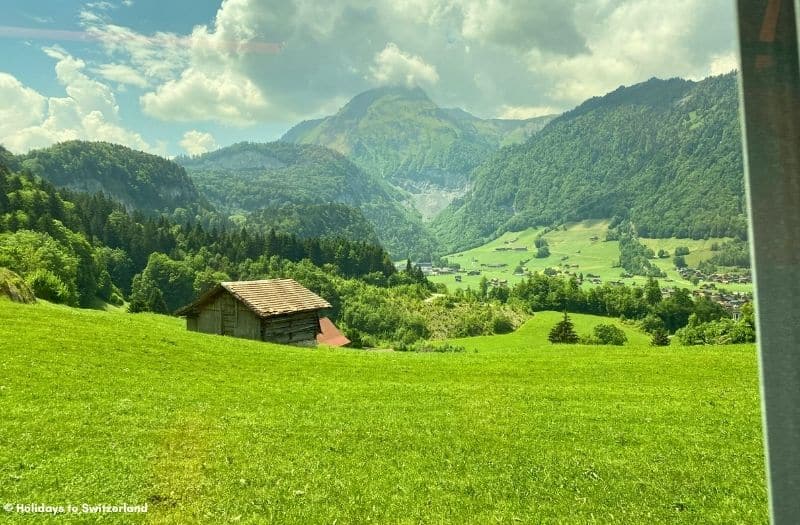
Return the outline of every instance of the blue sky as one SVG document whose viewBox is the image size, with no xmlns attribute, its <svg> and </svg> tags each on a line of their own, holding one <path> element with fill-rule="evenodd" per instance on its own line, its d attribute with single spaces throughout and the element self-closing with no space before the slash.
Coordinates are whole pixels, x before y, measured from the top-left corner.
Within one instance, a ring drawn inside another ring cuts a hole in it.
<svg viewBox="0 0 800 525">
<path fill-rule="evenodd" d="M 104 0 L 6 0 L 0 34 L 0 144 L 18 153 L 68 139 L 107 140 L 167 156 L 202 152 L 242 140 L 273 141 L 299 120 L 331 114 L 356 93 L 385 84 L 420 85 L 439 105 L 461 107 L 481 117 L 523 118 L 566 110 L 590 97 L 655 76 L 699 79 L 736 68 L 733 4 L 725 0 L 577 0 L 569 3 L 540 0 L 281 0 Z"/>
</svg>

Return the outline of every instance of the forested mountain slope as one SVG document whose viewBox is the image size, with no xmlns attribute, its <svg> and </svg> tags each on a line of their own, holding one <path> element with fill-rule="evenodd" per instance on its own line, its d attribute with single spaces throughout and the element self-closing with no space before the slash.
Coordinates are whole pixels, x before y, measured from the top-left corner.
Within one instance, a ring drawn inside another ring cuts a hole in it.
<svg viewBox="0 0 800 525">
<path fill-rule="evenodd" d="M 125 205 L 130 210 L 138 210 L 146 213 L 171 212 L 178 208 L 194 209 L 208 207 L 182 167 L 169 160 L 120 145 L 104 142 L 68 141 L 46 148 L 32 151 L 13 160 L 6 159 L 6 164 L 13 168 L 19 167 L 45 179 L 58 187 L 86 193 L 101 192 Z"/>
<path fill-rule="evenodd" d="M 525 143 L 504 148 L 491 156 L 471 174 L 475 185 L 469 194 L 455 202 L 436 219 L 432 227 L 449 252 L 483 243 L 505 231 L 566 221 L 618 216 L 630 218 L 642 237 L 745 237 L 746 231 L 743 172 L 736 79 L 734 73 L 694 82 L 678 79 L 652 80 L 593 98 L 556 119 Z"/>
<path fill-rule="evenodd" d="M 229 223 L 222 227 L 205 228 L 198 222 L 176 222 L 166 216 L 146 216 L 139 212 L 128 213 L 122 205 L 99 194 L 89 195 L 56 188 L 46 180 L 23 173 L 12 173 L 0 158 L 0 265 L 20 275 L 39 298 L 70 305 L 93 306 L 98 299 L 120 305 L 124 296 L 129 300 L 131 311 L 146 310 L 169 312 L 188 302 L 217 282 L 264 275 L 269 267 L 309 259 L 303 264 L 329 268 L 332 273 L 347 278 L 381 274 L 384 280 L 396 272 L 384 248 L 373 244 L 337 238 L 299 238 L 293 235 L 237 227 Z"/>
<path fill-rule="evenodd" d="M 310 215 L 334 212 L 338 226 L 347 231 L 364 231 L 358 215 L 319 206 L 333 203 L 357 208 L 375 229 L 382 244 L 396 257 L 426 257 L 433 248 L 432 238 L 422 224 L 420 218 L 402 205 L 403 196 L 400 191 L 381 180 L 367 174 L 344 156 L 332 150 L 314 145 L 273 142 L 264 144 L 252 143 L 241 143 L 193 158 L 183 157 L 176 159 L 185 167 L 199 189 L 215 206 L 230 213 L 247 213 L 293 205 L 294 210 L 283 210 L 291 215 L 302 213 Z M 325 220 L 319 217 L 304 217 L 304 235 L 328 235 L 328 231 L 311 231 L 306 226 Z M 279 219 L 278 223 L 288 224 Z M 334 225 L 327 224 L 326 229 Z"/>
<path fill-rule="evenodd" d="M 470 171 L 502 145 L 522 141 L 542 128 L 552 117 L 542 117 L 526 120 L 482 120 L 460 109 L 447 109 L 438 107 L 421 88 L 384 87 L 367 91 L 356 96 L 336 114 L 322 119 L 302 122 L 287 132 L 282 139 L 287 142 L 320 144 L 335 150 L 347 156 L 368 173 L 386 180 L 410 192 L 412 201 L 423 215 L 432 217 L 455 196 L 463 193 L 468 184 Z"/>
<path fill-rule="evenodd" d="M 328 204 L 288 204 L 260 209 L 249 214 L 245 220 L 248 225 L 264 233 L 274 230 L 278 232 L 291 233 L 301 238 L 326 237 L 339 237 L 366 242 L 373 244 L 380 244 L 380 239 L 373 225 L 366 219 L 360 209 L 342 204 L 330 203 Z"/>
</svg>

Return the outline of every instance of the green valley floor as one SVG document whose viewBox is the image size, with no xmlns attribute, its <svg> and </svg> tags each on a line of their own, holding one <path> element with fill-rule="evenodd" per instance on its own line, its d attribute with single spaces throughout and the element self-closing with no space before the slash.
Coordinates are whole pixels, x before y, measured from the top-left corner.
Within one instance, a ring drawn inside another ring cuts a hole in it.
<svg viewBox="0 0 800 525">
<path fill-rule="evenodd" d="M 409 353 L 339 349 L 301 349 L 186 332 L 180 320 L 164 316 L 71 309 L 47 304 L 21 305 L 0 300 L 0 503 L 89 504 L 148 504 L 147 514 L 32 516 L 0 511 L 8 522 L 285 523 L 766 523 L 767 515 L 755 347 L 751 346 L 649 348 L 646 337 L 625 326 L 630 342 L 626 347 L 553 346 L 546 341 L 547 331 L 558 318 L 558 313 L 540 313 L 514 334 L 460 340 L 464 353 Z M 576 315 L 574 320 L 580 334 L 607 320 Z"/>
<path fill-rule="evenodd" d="M 511 286 L 525 279 L 525 274 L 515 274 L 516 267 L 521 266 L 530 272 L 542 272 L 547 268 L 557 268 L 577 274 L 584 274 L 588 281 L 593 274 L 604 282 L 621 281 L 628 285 L 643 285 L 648 279 L 640 276 L 622 278 L 623 269 L 618 266 L 620 253 L 618 241 L 606 241 L 609 220 L 586 220 L 567 224 L 546 233 L 540 228 L 531 228 L 517 232 L 508 232 L 481 246 L 446 256 L 450 263 L 457 263 L 467 272 L 477 270 L 481 275 L 469 275 L 463 272 L 457 282 L 453 273 L 428 277 L 431 281 L 445 284 L 449 289 L 466 288 L 478 289 L 481 278 L 504 280 Z M 640 238 L 640 242 L 657 252 L 662 248 L 673 255 L 677 246 L 685 246 L 691 253 L 685 257 L 688 266 L 695 268 L 713 255 L 712 246 L 730 240 L 726 238 L 695 239 L 658 239 Z M 667 275 L 659 280 L 662 286 L 694 289 L 698 287 L 677 273 L 672 256 L 661 259 L 653 259 L 650 261 Z M 541 235 L 549 244 L 550 256 L 539 259 L 535 257 L 534 240 Z M 733 292 L 753 292 L 752 283 L 742 284 L 731 283 L 719 286 Z"/>
</svg>

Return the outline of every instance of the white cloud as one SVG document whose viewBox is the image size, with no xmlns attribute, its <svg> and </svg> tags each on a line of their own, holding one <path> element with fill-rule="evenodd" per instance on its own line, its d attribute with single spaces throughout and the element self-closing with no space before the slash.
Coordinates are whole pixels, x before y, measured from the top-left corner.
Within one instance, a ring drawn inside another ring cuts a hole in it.
<svg viewBox="0 0 800 525">
<path fill-rule="evenodd" d="M 108 86 L 90 78 L 83 73 L 86 64 L 81 60 L 73 57 L 58 47 L 45 47 L 44 52 L 49 56 L 57 60 L 55 68 L 58 81 L 63 85 L 70 100 L 74 102 L 75 106 L 80 109 L 82 114 L 87 114 L 96 110 L 107 118 L 116 120 L 118 113 L 118 108 L 113 91 Z"/>
<path fill-rule="evenodd" d="M 11 151 L 24 152 L 34 148 L 47 146 L 57 142 L 76 139 L 89 140 L 102 140 L 123 144 L 136 149 L 153 151 L 157 149 L 148 144 L 138 133 L 126 129 L 120 124 L 119 109 L 112 91 L 108 86 L 90 78 L 84 73 L 85 63 L 57 47 L 44 48 L 45 53 L 56 60 L 56 77 L 67 93 L 65 97 L 46 97 L 23 85 L 14 77 L 4 73 L 0 74 L 0 89 L 3 103 L 0 107 L 0 113 L 3 117 L 0 127 L 0 141 Z"/>
<path fill-rule="evenodd" d="M 371 78 L 379 84 L 404 84 L 410 87 L 421 84 L 436 84 L 440 78 L 435 67 L 425 62 L 421 57 L 403 52 L 396 44 L 389 42 L 382 51 L 375 56 L 374 64 L 370 69 Z"/>
<path fill-rule="evenodd" d="M 711 63 L 709 67 L 709 74 L 713 76 L 728 73 L 734 70 L 739 70 L 739 58 L 738 54 L 734 52 L 724 54 L 712 55 L 711 59 Z"/>
<path fill-rule="evenodd" d="M 158 87 L 156 91 L 144 94 L 140 99 L 142 108 L 146 114 L 166 121 L 204 121 L 211 120 L 232 125 L 246 125 L 258 122 L 269 106 L 259 89 L 249 79 L 230 70 L 223 70 L 215 73 L 189 68 L 176 80 L 171 80 Z"/>
<path fill-rule="evenodd" d="M 109 55 L 123 60 L 109 66 L 102 66 L 97 70 L 104 78 L 141 87 L 155 85 L 154 89 L 140 96 L 140 105 L 145 114 L 164 121 L 212 121 L 237 126 L 248 125 L 264 120 L 273 108 L 260 88 L 240 66 L 240 55 L 249 52 L 262 52 L 273 53 L 279 50 L 278 44 L 252 41 L 256 35 L 252 25 L 256 22 L 251 4 L 246 0 L 229 0 L 224 2 L 217 15 L 213 29 L 198 25 L 190 36 L 181 36 L 170 33 L 157 33 L 152 36 L 142 35 L 128 28 L 99 21 L 86 21 L 87 32 L 100 41 Z"/>
<path fill-rule="evenodd" d="M 103 10 L 108 10 L 112 9 L 116 7 L 115 5 L 107 1 L 97 1 L 95 2 L 90 2 L 86 4 L 86 7 L 94 9 Z"/>
<path fill-rule="evenodd" d="M 103 64 L 93 69 L 94 72 L 107 80 L 121 84 L 130 85 L 141 88 L 146 88 L 149 84 L 142 73 L 127 65 L 115 63 Z"/>
<path fill-rule="evenodd" d="M 192 130 L 185 133 L 180 143 L 181 147 L 190 155 L 199 155 L 216 148 L 217 146 L 215 139 L 210 133 Z"/>
<path fill-rule="evenodd" d="M 46 98 L 35 91 L 23 85 L 14 77 L 5 73 L 0 73 L 0 122 L 0 137 L 7 137 L 19 129 L 34 125 L 41 122 L 44 118 L 47 105 Z"/>
<path fill-rule="evenodd" d="M 519 106 L 501 105 L 498 118 L 505 119 L 522 120 L 542 116 L 558 114 L 562 112 L 562 111 L 552 106 Z"/>
<path fill-rule="evenodd" d="M 686 78 L 701 78 L 708 73 L 708 61 L 691 41 L 702 37 L 707 28 L 702 26 L 704 20 L 719 10 L 704 0 L 675 0 L 669 3 L 658 0 L 633 0 L 613 4 L 600 0 L 583 4 L 581 31 L 587 35 L 587 51 L 573 56 L 554 55 L 535 48 L 526 54 L 529 70 L 545 77 L 553 84 L 547 94 L 551 99 L 572 103 L 578 103 L 590 97 L 604 94 L 623 84 L 627 85 L 643 81 L 653 76 L 662 77 L 682 76 Z M 725 13 L 715 13 L 721 18 Z"/>
<path fill-rule="evenodd" d="M 82 10 L 79 14 L 80 21 L 84 24 L 88 24 L 101 23 L 103 22 L 103 18 L 95 13 L 91 11 L 87 10 Z"/>
<path fill-rule="evenodd" d="M 168 33 L 157 33 L 151 36 L 142 35 L 129 28 L 106 23 L 98 17 L 92 20 L 83 20 L 88 36 L 95 40 L 99 41 L 109 56 L 119 58 L 118 62 L 124 62 L 148 81 L 159 82 L 175 78 L 189 63 L 189 53 L 190 43 L 187 38 Z"/>
<path fill-rule="evenodd" d="M 574 18 L 574 2 L 564 2 L 520 0 L 460 0 L 463 19 L 461 33 L 464 38 L 486 44 L 492 44 L 524 51 L 536 48 L 560 54 L 571 55 L 585 50 L 583 36 L 577 31 Z"/>
<path fill-rule="evenodd" d="M 643 81 L 653 76 L 699 78 L 727 67 L 736 39 L 730 0 L 579 0 L 575 2 L 554 2 L 545 0 L 349 0 L 265 2 L 261 0 L 223 0 L 212 23 L 197 26 L 188 36 L 164 32 L 145 35 L 110 22 L 110 10 L 86 10 L 82 23 L 89 40 L 99 41 L 108 58 L 93 71 L 106 81 L 147 89 L 140 99 L 141 109 L 149 116 L 166 121 L 212 121 L 228 125 L 242 125 L 270 121 L 287 122 L 315 116 L 333 103 L 379 84 L 422 85 L 436 102 L 446 106 L 459 106 L 481 115 L 495 115 L 501 106 L 517 108 L 516 114 L 535 114 L 530 108 L 564 108 L 618 87 Z"/>
</svg>

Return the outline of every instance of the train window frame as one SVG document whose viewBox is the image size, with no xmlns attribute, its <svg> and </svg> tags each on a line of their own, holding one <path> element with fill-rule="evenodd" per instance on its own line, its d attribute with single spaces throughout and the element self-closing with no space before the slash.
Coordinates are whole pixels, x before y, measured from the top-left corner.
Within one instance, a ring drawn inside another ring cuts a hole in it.
<svg viewBox="0 0 800 525">
<path fill-rule="evenodd" d="M 800 161 L 800 63 L 798 59 L 797 20 L 799 0 L 737 0 L 740 55 L 739 91 L 746 188 L 757 322 L 759 366 L 770 519 L 776 525 L 795 523 L 800 512 L 800 412 L 800 301 L 800 284 L 785 277 L 800 273 Z"/>
</svg>

